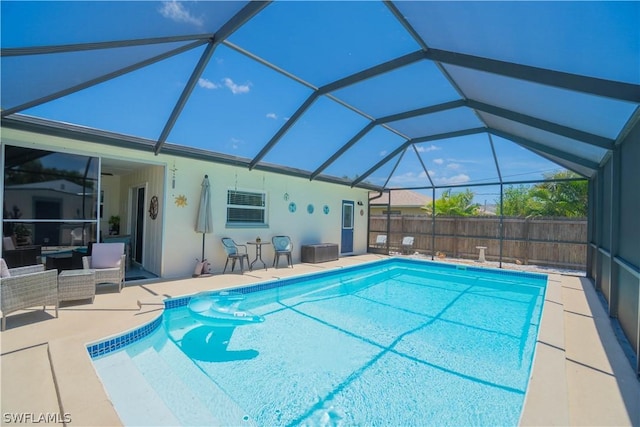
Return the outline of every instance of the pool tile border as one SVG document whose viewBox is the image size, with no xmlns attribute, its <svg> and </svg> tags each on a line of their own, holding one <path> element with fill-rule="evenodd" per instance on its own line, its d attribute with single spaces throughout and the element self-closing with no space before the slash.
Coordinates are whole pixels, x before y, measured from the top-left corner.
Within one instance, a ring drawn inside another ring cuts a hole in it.
<svg viewBox="0 0 640 427">
<path fill-rule="evenodd" d="M 365 269 L 377 264 L 383 266 L 387 264 L 409 264 L 422 265 L 429 264 L 447 269 L 482 272 L 490 271 L 495 274 L 530 278 L 539 280 L 548 278 L 546 274 L 497 269 L 493 268 L 443 263 L 425 260 L 397 258 L 392 258 L 379 261 L 374 261 L 353 266 L 322 272 L 318 272 L 282 279 L 271 280 L 266 282 L 231 289 L 235 292 L 245 294 L 262 291 L 295 284 L 313 278 L 320 278 L 340 274 L 346 270 L 351 272 Z M 127 332 L 108 338 L 87 345 L 87 350 L 92 360 L 120 349 L 142 339 L 152 333 L 162 325 L 163 314 L 142 326 Z M 165 299 L 164 302 L 165 310 L 178 308 L 188 305 L 192 295 Z"/>
<path fill-rule="evenodd" d="M 162 323 L 162 315 L 152 321 L 144 325 L 129 332 L 97 342 L 97 343 L 87 345 L 87 349 L 92 359 L 105 355 L 140 340 L 155 331 Z"/>
</svg>

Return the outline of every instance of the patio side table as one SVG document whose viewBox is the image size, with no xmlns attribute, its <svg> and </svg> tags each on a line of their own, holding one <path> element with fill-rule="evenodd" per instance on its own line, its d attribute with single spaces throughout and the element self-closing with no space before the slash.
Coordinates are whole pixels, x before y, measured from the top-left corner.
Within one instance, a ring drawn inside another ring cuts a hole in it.
<svg viewBox="0 0 640 427">
<path fill-rule="evenodd" d="M 87 299 L 91 298 L 91 302 L 94 303 L 96 289 L 95 280 L 95 270 L 91 269 L 83 269 L 81 270 L 65 270 L 61 271 L 58 277 L 58 298 L 59 302 L 73 300 Z"/>
<path fill-rule="evenodd" d="M 262 246 L 264 245 L 268 245 L 272 244 L 270 242 L 260 241 L 249 241 L 251 242 L 247 242 L 247 244 L 256 246 L 255 258 L 250 264 L 248 269 L 253 270 L 253 265 L 258 261 L 260 261 L 263 265 L 263 266 L 267 271 L 267 266 L 263 259 L 262 258 Z"/>
</svg>

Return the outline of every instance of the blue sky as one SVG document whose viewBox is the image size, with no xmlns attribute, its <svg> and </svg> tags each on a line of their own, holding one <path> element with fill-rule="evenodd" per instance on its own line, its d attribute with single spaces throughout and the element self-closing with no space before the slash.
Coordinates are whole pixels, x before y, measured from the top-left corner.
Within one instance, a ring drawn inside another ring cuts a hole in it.
<svg viewBox="0 0 640 427">
<path fill-rule="evenodd" d="M 639 10 L 637 4 L 621 4 L 613 9 L 597 2 L 578 18 L 569 19 L 579 5 L 571 4 L 464 3 L 421 2 L 402 5 L 408 20 L 426 13 L 444 17 L 453 12 L 462 25 L 448 26 L 440 18 L 423 28 L 416 19 L 416 26 L 436 47 L 520 62 L 538 61 L 553 69 L 582 72 L 589 64 L 574 60 L 585 52 L 569 53 L 582 36 L 590 50 L 611 58 L 610 44 L 620 32 L 630 31 L 617 54 L 632 55 L 640 43 L 634 37 L 639 31 L 630 26 Z M 270 5 L 230 37 L 229 41 L 298 77 L 316 88 L 366 68 L 415 51 L 420 48 L 381 2 L 277 2 Z M 252 159 L 313 91 L 227 46 L 219 44 L 170 135 L 168 142 Z M 201 2 L 2 2 L 2 47 L 13 47 L 76 43 L 182 34 L 213 33 L 243 5 L 237 3 Z M 320 97 L 263 160 L 267 162 L 313 171 L 374 118 L 459 99 L 460 95 L 437 66 L 430 62 L 421 61 L 334 92 L 334 96 L 367 114 L 369 119 L 326 97 Z M 157 140 L 204 47 L 200 47 L 104 83 L 27 110 L 23 113 Z M 460 78 L 466 95 L 548 119 L 543 100 L 556 96 L 554 119 L 563 111 L 576 111 L 563 117 L 566 126 L 587 126 L 590 132 L 614 138 L 636 106 L 543 87 L 519 81 L 451 67 L 447 71 Z M 416 144 L 422 163 L 410 149 L 398 164 L 398 156 L 368 177 L 369 182 L 391 186 L 429 186 L 424 167 L 436 185 L 487 183 L 499 179 L 487 133 Z M 20 92 L 3 87 L 8 100 L 38 95 L 40 90 L 96 76 L 106 66 L 114 69 L 177 47 L 183 43 L 18 58 L 3 58 L 3 73 L 34 82 Z M 382 127 L 376 127 L 326 170 L 327 174 L 356 178 L 397 148 L 405 139 Z M 492 137 L 504 180 L 531 180 L 562 168 L 502 138 Z M 460 108 L 388 124 L 410 138 L 484 126 L 479 117 L 468 109 Z M 640 80 L 617 65 L 606 67 L 599 63 L 592 72 L 626 81 Z M 544 48 L 559 46 L 553 55 L 541 55 L 533 48 L 525 58 L 519 49 L 532 40 Z M 548 24 L 549 18 L 556 29 L 566 24 L 567 37 L 552 33 L 539 34 Z M 490 85 L 472 84 L 483 80 L 507 89 L 501 95 L 486 90 Z M 482 43 L 483 37 L 502 41 L 489 47 Z M 596 158 L 601 155 L 598 148 L 589 154 Z M 599 36 L 604 29 L 617 34 Z M 603 119 L 602 111 L 614 112 Z"/>
</svg>

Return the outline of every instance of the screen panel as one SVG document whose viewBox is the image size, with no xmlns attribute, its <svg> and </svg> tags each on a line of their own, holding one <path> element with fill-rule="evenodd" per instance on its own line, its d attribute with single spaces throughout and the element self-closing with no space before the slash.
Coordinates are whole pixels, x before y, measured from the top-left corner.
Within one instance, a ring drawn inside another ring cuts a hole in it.
<svg viewBox="0 0 640 427">
<path fill-rule="evenodd" d="M 398 2 L 394 3 L 429 47 L 572 73 L 632 83 L 640 83 L 640 65 L 637 60 L 640 49 L 640 4 L 635 2 L 454 2 Z"/>
</svg>

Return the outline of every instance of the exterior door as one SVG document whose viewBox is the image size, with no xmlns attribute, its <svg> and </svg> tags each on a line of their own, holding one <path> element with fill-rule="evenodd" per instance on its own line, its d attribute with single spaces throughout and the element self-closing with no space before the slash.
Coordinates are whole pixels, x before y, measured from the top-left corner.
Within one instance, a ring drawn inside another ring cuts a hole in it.
<svg viewBox="0 0 640 427">
<path fill-rule="evenodd" d="M 353 252 L 353 241 L 354 233 L 353 235 L 354 223 L 354 201 L 349 201 L 343 200 L 342 209 L 342 222 L 341 245 L 341 253 L 349 253 Z"/>
<path fill-rule="evenodd" d="M 145 212 L 145 187 L 133 188 L 132 201 L 132 224 L 131 231 L 132 257 L 135 262 L 142 265 L 143 261 L 144 226 Z"/>
</svg>

